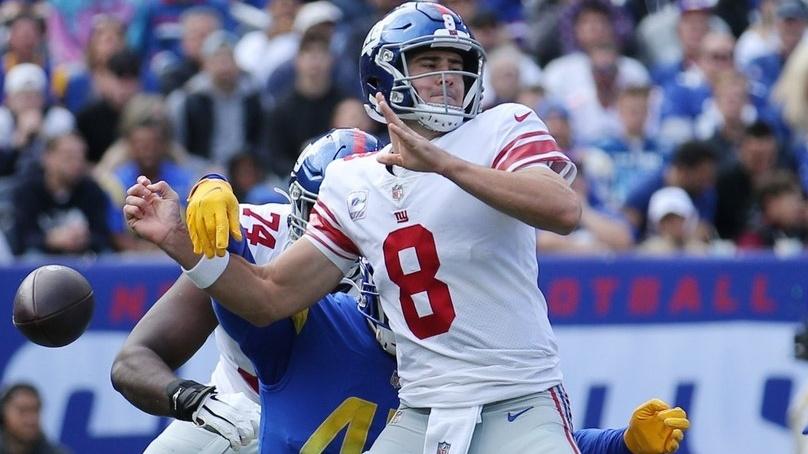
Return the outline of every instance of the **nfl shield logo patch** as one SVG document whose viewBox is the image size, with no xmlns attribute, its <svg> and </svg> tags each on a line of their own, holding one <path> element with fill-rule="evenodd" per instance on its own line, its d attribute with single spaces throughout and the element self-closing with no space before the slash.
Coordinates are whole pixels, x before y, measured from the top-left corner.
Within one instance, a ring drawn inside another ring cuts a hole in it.
<svg viewBox="0 0 808 454">
<path fill-rule="evenodd" d="M 392 198 L 396 201 L 400 201 L 402 198 L 404 193 L 402 184 L 397 184 L 392 187 L 391 194 L 392 192 Z"/>
<path fill-rule="evenodd" d="M 437 453 L 435 454 L 449 454 L 449 449 L 450 451 L 451 444 L 446 442 L 441 442 L 438 444 Z"/>
</svg>

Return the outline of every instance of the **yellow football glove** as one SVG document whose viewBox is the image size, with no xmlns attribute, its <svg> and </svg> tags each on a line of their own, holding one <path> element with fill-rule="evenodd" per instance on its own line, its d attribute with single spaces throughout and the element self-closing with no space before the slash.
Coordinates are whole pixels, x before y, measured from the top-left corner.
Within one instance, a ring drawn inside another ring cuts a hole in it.
<svg viewBox="0 0 808 454">
<path fill-rule="evenodd" d="M 215 255 L 224 257 L 229 241 L 229 233 L 237 240 L 242 240 L 239 218 L 239 209 L 238 202 L 229 183 L 221 179 L 207 178 L 198 182 L 191 190 L 187 200 L 188 204 L 186 216 L 187 224 L 192 243 L 196 254 L 204 253 L 209 259 Z"/>
<path fill-rule="evenodd" d="M 633 413 L 627 430 L 624 435 L 624 440 L 629 450 L 634 454 L 669 454 L 678 450 L 680 443 L 684 437 L 684 432 L 690 424 L 685 411 L 678 407 L 671 409 L 668 404 L 658 399 L 652 399 L 637 407 Z"/>
</svg>

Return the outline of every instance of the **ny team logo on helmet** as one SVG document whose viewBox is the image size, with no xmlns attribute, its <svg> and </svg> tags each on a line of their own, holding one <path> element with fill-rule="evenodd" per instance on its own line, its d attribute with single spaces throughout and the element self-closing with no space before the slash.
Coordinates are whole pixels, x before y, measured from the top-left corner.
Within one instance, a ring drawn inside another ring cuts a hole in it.
<svg viewBox="0 0 808 454">
<path fill-rule="evenodd" d="M 292 204 L 290 216 L 290 240 L 294 241 L 301 237 L 305 231 L 311 210 L 315 203 L 328 165 L 335 160 L 359 153 L 374 152 L 379 150 L 379 143 L 375 137 L 358 129 L 334 129 L 308 145 L 301 153 L 291 173 L 289 188 L 289 198 Z"/>
<path fill-rule="evenodd" d="M 395 9 L 373 27 L 365 40 L 360 58 L 360 77 L 368 114 L 377 121 L 386 123 L 375 100 L 376 93 L 381 93 L 400 119 L 416 120 L 429 129 L 440 132 L 447 132 L 455 129 L 466 120 L 473 118 L 479 113 L 482 94 L 482 76 L 485 59 L 485 53 L 463 21 L 456 13 L 438 3 L 413 2 L 402 5 Z M 441 76 L 445 84 L 446 76 L 462 76 L 464 84 L 464 95 L 461 107 L 450 105 L 445 90 L 442 103 L 427 102 L 418 95 L 411 82 L 416 78 Z M 410 75 L 407 68 L 407 58 L 414 50 L 437 49 L 456 51 L 463 59 L 463 70 L 435 71 L 415 76 Z"/>
</svg>

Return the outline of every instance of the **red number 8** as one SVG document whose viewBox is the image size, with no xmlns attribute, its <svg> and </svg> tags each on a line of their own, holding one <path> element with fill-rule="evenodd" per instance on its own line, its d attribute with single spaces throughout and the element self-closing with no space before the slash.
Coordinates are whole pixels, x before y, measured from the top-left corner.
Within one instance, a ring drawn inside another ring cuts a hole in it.
<svg viewBox="0 0 808 454">
<path fill-rule="evenodd" d="M 437 279 L 436 274 L 440 266 L 433 234 L 421 225 L 417 224 L 391 232 L 384 241 L 383 248 L 385 263 L 390 280 L 400 288 L 400 302 L 404 318 L 409 328 L 420 340 L 447 332 L 455 318 L 455 313 L 449 289 L 446 283 Z M 409 248 L 414 248 L 420 266 L 419 270 L 405 275 L 399 256 L 399 252 Z M 432 314 L 421 317 L 418 315 L 412 295 L 426 291 Z"/>
</svg>

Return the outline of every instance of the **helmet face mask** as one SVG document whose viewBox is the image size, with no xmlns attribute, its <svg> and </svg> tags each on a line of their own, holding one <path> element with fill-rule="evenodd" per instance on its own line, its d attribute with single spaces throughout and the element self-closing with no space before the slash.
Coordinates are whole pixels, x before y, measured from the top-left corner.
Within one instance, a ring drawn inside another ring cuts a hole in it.
<svg viewBox="0 0 808 454">
<path fill-rule="evenodd" d="M 289 216 L 289 241 L 294 242 L 303 236 L 307 226 L 311 210 L 316 202 L 317 194 L 307 190 L 301 185 L 299 181 L 295 180 L 290 183 L 288 195 L 292 206 L 291 212 Z"/>
<path fill-rule="evenodd" d="M 408 3 L 399 7 L 375 25 L 366 38 L 360 59 L 360 76 L 364 93 L 367 99 L 366 110 L 372 118 L 383 123 L 384 119 L 375 100 L 375 93 L 381 93 L 400 119 L 417 121 L 425 127 L 438 132 L 447 132 L 457 128 L 465 121 L 474 117 L 480 112 L 482 95 L 482 77 L 485 59 L 485 54 L 479 43 L 475 41 L 460 17 L 445 7 L 435 3 Z M 408 59 L 424 50 L 443 50 L 455 52 L 463 59 L 463 70 L 436 71 L 415 75 L 409 74 Z M 427 77 L 441 77 L 444 88 L 443 103 L 425 102 L 413 86 L 412 81 Z M 461 106 L 450 105 L 445 90 L 446 78 L 462 76 L 464 91 Z"/>
<path fill-rule="evenodd" d="M 382 307 L 380 296 L 373 280 L 373 271 L 371 265 L 364 258 L 359 261 L 359 268 L 361 276 L 361 282 L 359 288 L 360 294 L 357 302 L 357 306 L 360 311 L 365 317 L 375 334 L 376 339 L 384 350 L 390 354 L 395 355 L 396 351 L 396 343 L 395 338 Z"/>
</svg>

